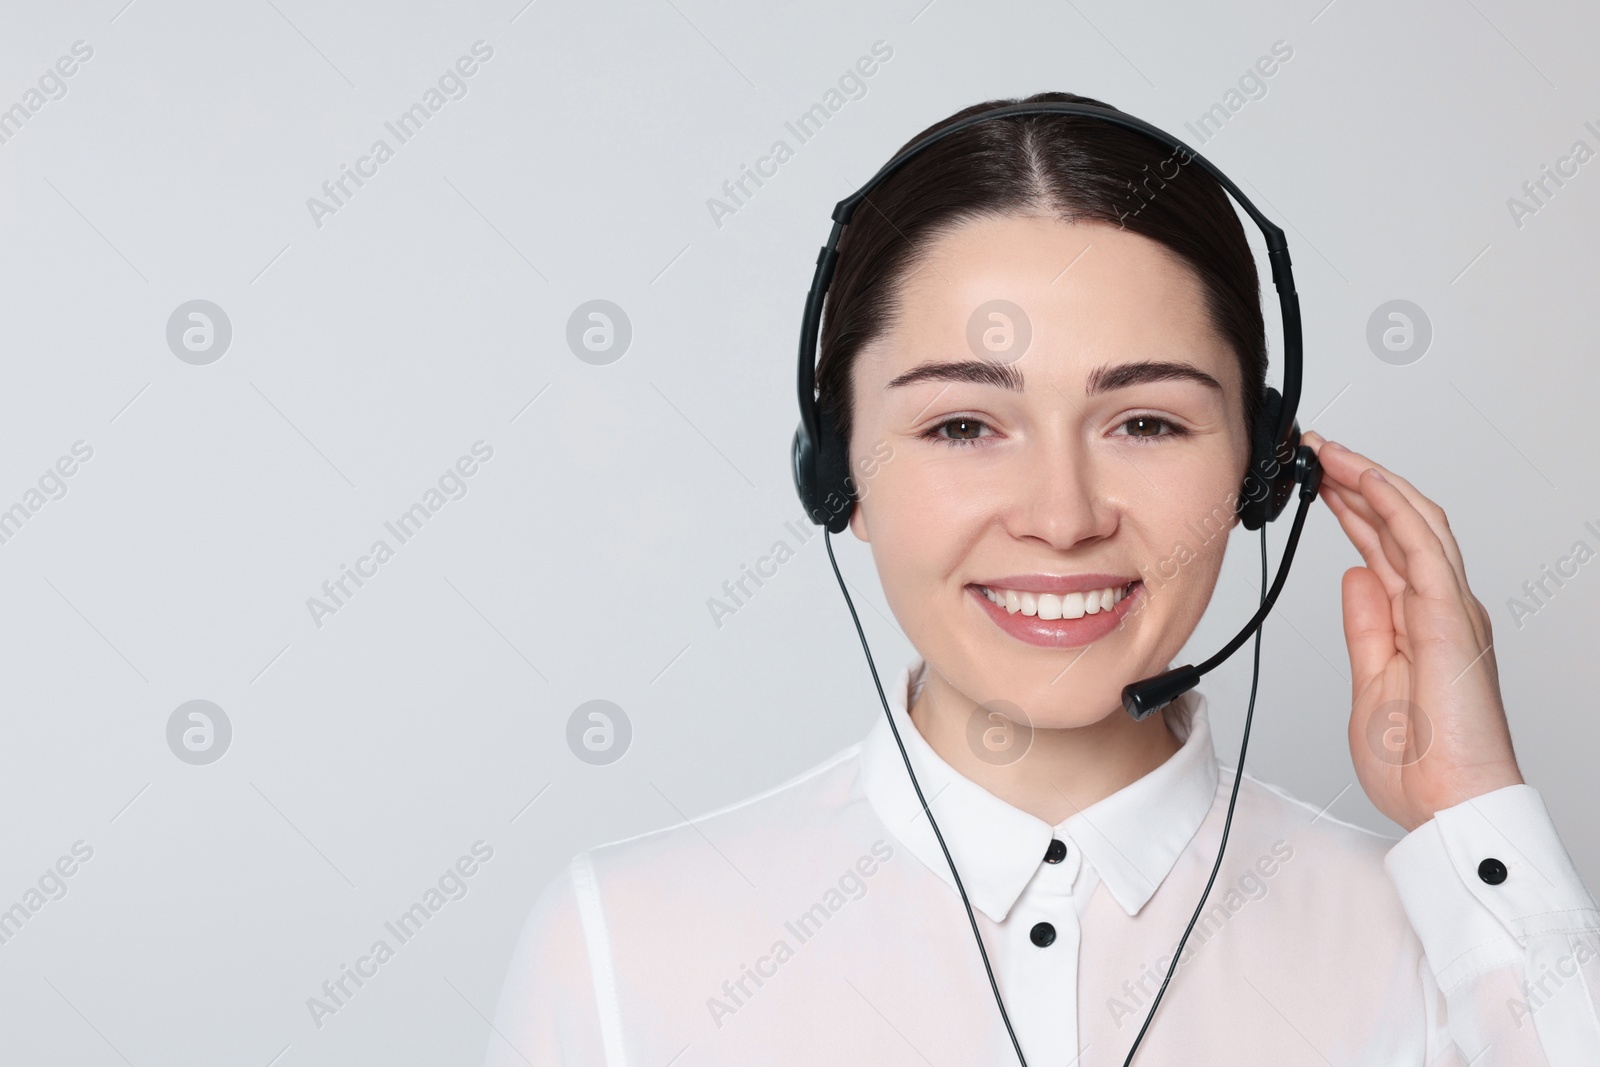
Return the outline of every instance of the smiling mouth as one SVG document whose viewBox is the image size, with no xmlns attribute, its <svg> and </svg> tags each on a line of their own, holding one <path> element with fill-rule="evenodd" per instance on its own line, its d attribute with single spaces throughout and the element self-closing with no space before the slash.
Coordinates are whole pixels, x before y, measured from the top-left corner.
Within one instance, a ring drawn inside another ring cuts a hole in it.
<svg viewBox="0 0 1600 1067">
<path fill-rule="evenodd" d="M 979 584 L 974 586 L 985 598 L 1012 615 L 1020 614 L 1046 621 L 1071 620 L 1114 610 L 1115 606 L 1132 593 L 1139 580 L 1135 580 L 1120 587 L 1106 587 L 1101 589 L 1057 595 L 1047 593 L 1039 594 L 1023 591 L 993 588 Z"/>
</svg>

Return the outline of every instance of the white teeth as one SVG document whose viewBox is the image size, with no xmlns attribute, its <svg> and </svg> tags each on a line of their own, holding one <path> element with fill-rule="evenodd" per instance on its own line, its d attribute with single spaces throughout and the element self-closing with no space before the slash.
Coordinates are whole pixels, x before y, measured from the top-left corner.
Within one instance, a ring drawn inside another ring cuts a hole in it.
<svg viewBox="0 0 1600 1067">
<path fill-rule="evenodd" d="M 979 586 L 986 598 L 1007 610 L 1010 615 L 1020 613 L 1048 621 L 1064 619 L 1075 619 L 1110 610 L 1126 596 L 1125 587 L 1109 587 L 1084 593 L 1078 592 L 1062 595 L 1012 590 L 998 590 Z"/>
</svg>

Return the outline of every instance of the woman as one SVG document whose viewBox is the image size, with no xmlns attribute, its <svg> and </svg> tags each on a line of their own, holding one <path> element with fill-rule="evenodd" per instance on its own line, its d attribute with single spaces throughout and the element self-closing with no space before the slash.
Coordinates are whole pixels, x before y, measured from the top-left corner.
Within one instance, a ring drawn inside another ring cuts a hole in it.
<svg viewBox="0 0 1600 1067">
<path fill-rule="evenodd" d="M 1358 779 L 1377 808 L 1407 831 L 1398 843 L 1351 826 L 1246 775 L 1207 908 L 1178 950 L 1216 859 L 1236 778 L 1214 755 L 1204 694 L 1195 690 L 1141 721 L 1122 711 L 1122 687 L 1165 670 L 1196 628 L 1219 574 L 1268 369 L 1257 276 L 1246 237 L 1223 191 L 1195 166 L 1151 187 L 1168 154 L 1150 138 L 1089 119 L 1051 114 L 980 121 L 927 149 L 884 182 L 846 227 L 824 315 L 817 398 L 844 431 L 858 480 L 849 529 L 870 547 L 891 610 L 917 652 L 890 690 L 891 714 L 973 909 L 972 925 L 886 718 L 858 743 L 775 789 L 697 820 L 582 853 L 544 892 L 526 923 L 499 1006 L 489 1063 L 649 1065 L 874 1063 L 1121 1065 L 1179 957 L 1136 1058 L 1142 1064 L 1567 1065 L 1600 1061 L 1600 914 L 1516 762 L 1499 692 L 1487 613 L 1472 593 L 1443 512 L 1399 475 L 1314 433 L 1303 436 L 1324 469 L 1319 493 L 1366 563 L 1344 574 L 1343 606 L 1353 685 L 1349 741 Z M 926 132 L 1013 101 L 990 101 L 952 116 Z M 993 969 L 993 988 L 971 939 L 975 925 Z M 1029 98 L 1099 104 L 1068 93 Z"/>
</svg>

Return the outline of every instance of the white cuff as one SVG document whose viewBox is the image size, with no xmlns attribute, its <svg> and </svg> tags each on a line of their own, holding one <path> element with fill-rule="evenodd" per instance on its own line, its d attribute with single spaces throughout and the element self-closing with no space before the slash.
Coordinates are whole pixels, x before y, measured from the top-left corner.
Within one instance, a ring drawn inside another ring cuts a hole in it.
<svg viewBox="0 0 1600 1067">
<path fill-rule="evenodd" d="M 1521 783 L 1495 790 L 1441 811 L 1391 847 L 1384 863 L 1440 986 L 1444 992 L 1490 968 L 1522 960 L 1527 937 L 1553 933 L 1590 933 L 1600 930 L 1600 911 L 1563 847 L 1537 789 Z"/>
</svg>

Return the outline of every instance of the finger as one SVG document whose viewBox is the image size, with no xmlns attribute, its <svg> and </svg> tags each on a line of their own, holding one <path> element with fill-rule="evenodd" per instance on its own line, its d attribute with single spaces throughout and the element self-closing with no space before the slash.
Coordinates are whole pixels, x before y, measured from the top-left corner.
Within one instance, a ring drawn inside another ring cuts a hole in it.
<svg viewBox="0 0 1600 1067">
<path fill-rule="evenodd" d="M 1377 542 L 1377 531 L 1382 525 L 1382 518 L 1366 501 L 1359 487 L 1359 470 L 1355 481 L 1349 481 L 1350 473 L 1345 463 L 1339 462 L 1332 468 L 1325 460 L 1339 457 L 1342 451 L 1337 448 L 1323 448 L 1327 441 L 1309 432 L 1302 435 L 1302 441 L 1309 444 L 1321 459 L 1324 476 L 1321 480 L 1319 490 L 1336 514 L 1372 529 L 1370 540 L 1375 546 Z"/>
<path fill-rule="evenodd" d="M 1487 611 L 1469 589 L 1458 546 L 1450 532 L 1443 511 L 1427 501 L 1437 512 L 1439 522 L 1428 521 L 1437 537 L 1441 528 L 1445 533 L 1440 542 L 1448 557 L 1458 585 L 1461 601 L 1467 608 L 1467 612 L 1477 644 L 1481 647 L 1491 640 L 1491 625 Z M 1335 500 L 1347 506 L 1355 516 L 1345 524 L 1347 529 L 1359 529 L 1355 524 L 1359 520 L 1374 531 L 1371 536 L 1377 543 L 1385 544 L 1384 524 L 1382 518 L 1360 491 L 1345 488 L 1335 480 L 1324 478 L 1321 485 L 1331 510 Z M 1389 567 L 1373 562 L 1369 557 L 1367 566 L 1375 571 L 1392 593 L 1398 593 L 1403 586 L 1403 579 L 1398 579 Z M 1386 544 L 1383 555 L 1399 560 L 1404 555 L 1393 541 Z M 1373 543 L 1352 535 L 1352 539 L 1359 544 Z M 1327 455 L 1338 455 L 1341 449 L 1328 449 Z M 1423 512 L 1424 518 L 1428 518 L 1428 512 Z"/>
<path fill-rule="evenodd" d="M 1333 473 L 1347 477 L 1354 474 L 1357 486 L 1342 485 L 1341 478 L 1323 478 L 1322 495 L 1371 570 L 1394 598 L 1401 594 L 1410 578 L 1405 545 L 1382 510 L 1375 506 L 1369 489 L 1385 484 L 1371 477 L 1361 482 L 1367 470 L 1378 469 L 1378 465 L 1345 448 L 1324 448 L 1329 443 L 1318 434 L 1302 435 L 1300 440 L 1309 444 L 1320 459 L 1332 459 L 1334 467 Z M 1459 552 L 1450 559 L 1455 540 L 1444 526 L 1448 545 L 1406 493 L 1390 482 L 1386 487 L 1405 507 L 1405 514 L 1413 515 L 1413 522 L 1423 522 L 1451 574 L 1451 582 L 1458 591 L 1467 589 L 1466 574 L 1459 564 Z M 1413 493 L 1428 507 L 1438 508 L 1413 489 Z"/>
<path fill-rule="evenodd" d="M 1456 573 L 1460 585 L 1465 589 L 1469 585 L 1459 547 L 1449 526 L 1447 515 L 1441 507 L 1419 491 L 1408 480 L 1361 454 L 1344 448 L 1320 449 L 1316 450 L 1326 474 L 1342 485 L 1358 489 L 1362 473 L 1368 468 L 1377 468 L 1427 522 L 1440 542 L 1444 553 Z"/>
<path fill-rule="evenodd" d="M 1466 584 L 1460 554 L 1443 509 L 1419 491 L 1406 479 L 1364 455 L 1333 442 L 1335 447 L 1323 448 L 1331 442 L 1312 432 L 1306 432 L 1301 439 L 1313 447 L 1324 469 L 1325 481 L 1331 480 L 1343 487 L 1359 491 L 1361 475 L 1368 469 L 1376 468 L 1410 501 L 1412 505 L 1428 522 L 1441 542 L 1446 556 L 1457 570 L 1462 584 Z"/>
<path fill-rule="evenodd" d="M 1382 521 L 1369 507 L 1365 509 L 1371 516 L 1371 521 L 1354 508 L 1349 499 L 1350 494 L 1332 482 L 1324 480 L 1320 494 L 1339 522 L 1343 530 L 1361 555 L 1368 568 L 1378 577 L 1391 596 L 1397 594 L 1404 586 L 1404 578 L 1391 564 L 1379 533 Z"/>
<path fill-rule="evenodd" d="M 1371 503 L 1359 485 L 1353 489 L 1342 486 L 1337 479 L 1323 478 L 1320 492 L 1368 564 L 1368 569 L 1376 574 L 1393 599 L 1402 595 L 1406 587 L 1405 549 L 1391 531 L 1383 516 Z M 1458 595 L 1454 603 L 1440 602 L 1447 605 L 1443 614 L 1427 612 L 1435 620 L 1429 629 L 1453 630 L 1463 614 L 1474 646 L 1480 648 L 1490 640 L 1486 612 L 1466 587 L 1464 571 L 1457 559 L 1448 561 L 1457 585 Z M 1301 439 L 1321 455 L 1327 440 L 1312 434 Z M 1348 456 L 1348 451 L 1333 447 L 1324 453 L 1331 457 Z M 1440 545 L 1446 556 L 1455 543 L 1451 537 L 1448 542 L 1441 540 Z M 1409 644 L 1407 636 L 1403 632 L 1396 639 L 1401 646 Z M 1369 478 L 1367 485 L 1383 485 Z M 1403 617 L 1396 617 L 1396 624 L 1401 626 Z"/>
<path fill-rule="evenodd" d="M 1358 532 L 1369 567 L 1379 574 L 1391 594 L 1398 593 L 1405 585 L 1405 552 L 1390 530 L 1388 522 L 1360 490 L 1340 487 L 1336 483 L 1329 485 L 1329 493 L 1345 510 L 1349 526 Z"/>
<path fill-rule="evenodd" d="M 1409 585 L 1423 603 L 1421 613 L 1416 603 L 1396 618 L 1400 632 L 1397 644 L 1410 659 L 1410 635 L 1420 633 L 1454 637 L 1481 651 L 1489 640 L 1487 613 L 1471 592 L 1458 584 L 1455 572 L 1435 556 L 1433 561 L 1438 567 L 1441 582 L 1455 590 L 1455 596 L 1435 596 L 1423 594 L 1420 583 L 1412 583 L 1406 576 L 1390 587 L 1393 596 L 1400 597 Z M 1411 573 L 1404 563 L 1407 553 L 1388 524 L 1380 524 L 1377 534 L 1384 558 L 1394 563 L 1405 576 Z"/>
<path fill-rule="evenodd" d="M 1382 673 L 1395 653 L 1396 641 L 1391 608 L 1385 590 L 1371 570 L 1361 567 L 1352 567 L 1343 574 L 1342 595 L 1344 631 L 1351 664 L 1353 699 L 1357 701 L 1376 677 Z"/>
<path fill-rule="evenodd" d="M 1369 493 L 1345 490 L 1345 498 L 1354 512 L 1371 526 L 1381 548 L 1381 558 L 1387 561 L 1399 584 L 1389 580 L 1390 570 L 1378 567 L 1392 593 L 1398 593 L 1409 579 L 1410 568 L 1407 562 L 1408 552 L 1393 528 L 1392 524 L 1374 503 Z M 1427 532 L 1424 542 L 1430 539 L 1439 545 L 1436 552 L 1450 572 L 1450 586 L 1461 589 L 1459 574 L 1445 556 L 1443 545 L 1423 518 L 1402 494 L 1395 492 L 1395 497 L 1404 514 L 1414 516 Z M 1384 485 L 1378 479 L 1369 476 L 1365 483 L 1368 487 Z"/>
<path fill-rule="evenodd" d="M 1361 493 L 1384 523 L 1378 531 L 1387 556 L 1396 569 L 1417 592 L 1425 598 L 1460 602 L 1462 585 L 1441 541 L 1428 521 L 1399 489 L 1376 476 L 1369 469 L 1361 478 Z"/>
</svg>

